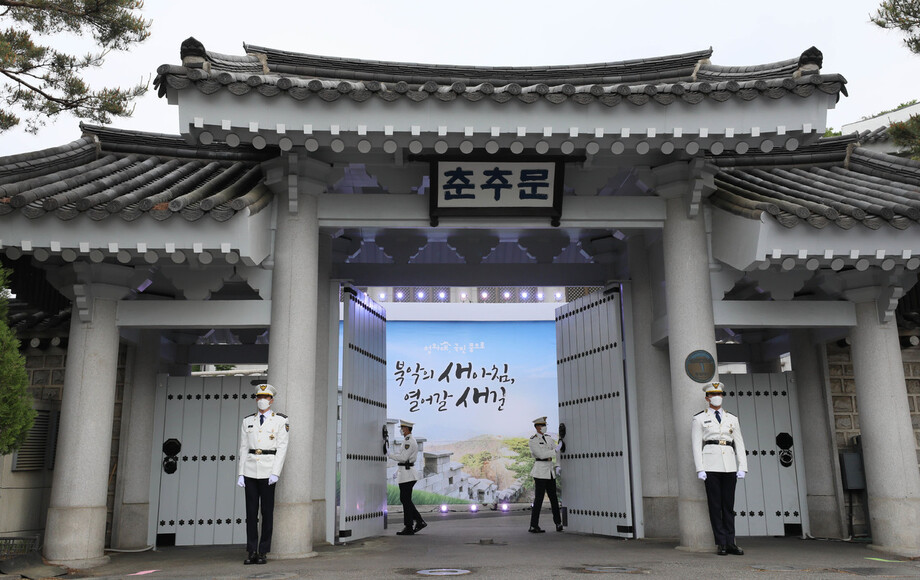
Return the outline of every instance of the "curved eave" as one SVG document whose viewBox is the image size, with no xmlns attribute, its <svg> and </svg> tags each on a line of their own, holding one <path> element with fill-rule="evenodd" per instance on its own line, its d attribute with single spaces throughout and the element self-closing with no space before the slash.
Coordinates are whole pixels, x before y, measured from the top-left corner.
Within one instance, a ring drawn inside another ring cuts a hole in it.
<svg viewBox="0 0 920 580">
<path fill-rule="evenodd" d="M 432 98 L 444 102 L 460 100 L 526 104 L 543 101 L 555 104 L 572 102 L 583 105 L 600 104 L 611 107 L 621 104 L 643 105 L 648 104 L 669 105 L 676 102 L 695 104 L 705 101 L 725 102 L 731 100 L 749 101 L 760 98 L 773 100 L 789 96 L 808 97 L 817 92 L 837 96 L 845 90 L 846 79 L 838 74 L 747 80 L 728 80 L 719 82 L 679 80 L 686 71 L 674 70 L 670 78 L 654 82 L 624 82 L 577 84 L 569 83 L 553 85 L 542 83 L 523 85 L 516 83 L 497 85 L 489 82 L 470 84 L 460 81 L 444 85 L 430 79 L 424 83 L 365 81 L 294 77 L 275 74 L 252 74 L 163 65 L 159 68 L 155 84 L 161 97 L 166 96 L 168 88 L 180 91 L 193 88 L 205 94 L 226 91 L 238 96 L 256 92 L 266 97 L 287 96 L 298 101 L 317 99 L 326 102 L 345 100 L 357 102 L 378 99 L 388 102 L 405 99 L 418 103 Z"/>
<path fill-rule="evenodd" d="M 103 220 L 116 216 L 128 222 L 147 217 L 162 221 L 178 216 L 187 221 L 195 221 L 205 217 L 224 222 L 245 209 L 250 216 L 267 207 L 273 195 L 264 183 L 258 159 L 261 155 L 247 148 L 235 152 L 223 146 L 194 148 L 176 136 L 82 126 L 85 137 L 65 147 L 0 159 L 0 216 L 18 213 L 32 220 L 51 215 L 66 221 L 85 215 L 94 220 Z"/>
</svg>

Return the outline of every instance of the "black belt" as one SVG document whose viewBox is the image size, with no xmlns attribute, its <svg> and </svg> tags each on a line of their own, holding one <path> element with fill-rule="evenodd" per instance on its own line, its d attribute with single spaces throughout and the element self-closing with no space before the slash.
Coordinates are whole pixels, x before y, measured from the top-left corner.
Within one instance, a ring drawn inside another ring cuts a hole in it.
<svg viewBox="0 0 920 580">
<path fill-rule="evenodd" d="M 406 468 L 407 469 L 411 468 L 414 464 L 414 462 L 401 462 L 397 463 L 398 466 L 402 466 Z"/>
<path fill-rule="evenodd" d="M 550 458 L 544 458 L 540 459 L 535 459 L 535 461 L 552 461 L 552 459 Z"/>
<path fill-rule="evenodd" d="M 267 450 L 255 449 L 253 450 L 249 450 L 249 454 L 263 455 L 261 454 L 275 455 L 277 451 L 278 450 L 271 449 L 273 450 Z"/>
<path fill-rule="evenodd" d="M 703 444 L 704 446 L 709 445 L 713 445 L 730 446 L 734 449 L 734 442 L 727 440 L 706 440 Z"/>
</svg>

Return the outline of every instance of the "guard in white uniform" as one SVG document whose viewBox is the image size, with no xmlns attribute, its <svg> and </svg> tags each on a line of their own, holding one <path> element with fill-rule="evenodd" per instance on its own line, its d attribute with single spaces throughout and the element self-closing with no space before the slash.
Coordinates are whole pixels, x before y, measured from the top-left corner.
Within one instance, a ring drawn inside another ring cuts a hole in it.
<svg viewBox="0 0 920 580">
<path fill-rule="evenodd" d="M 695 415 L 692 420 L 691 437 L 694 462 L 698 477 L 705 482 L 711 525 L 719 555 L 743 555 L 743 550 L 735 544 L 734 502 L 737 479 L 743 479 L 747 471 L 746 452 L 738 418 L 722 409 L 722 396 L 724 392 L 722 383 L 714 382 L 703 387 L 708 405 L 707 409 Z"/>
<path fill-rule="evenodd" d="M 400 491 L 400 501 L 403 507 L 404 519 L 404 528 L 396 533 L 398 535 L 413 535 L 426 527 L 427 523 L 423 520 L 412 500 L 412 491 L 416 482 L 419 478 L 414 466 L 418 455 L 418 445 L 412 433 L 413 423 L 406 421 L 400 421 L 400 429 L 404 440 L 398 444 L 394 444 L 387 455 L 397 462 L 397 479 Z"/>
<path fill-rule="evenodd" d="M 269 384 L 261 384 L 256 387 L 257 412 L 247 416 L 242 420 L 238 466 L 238 485 L 245 488 L 247 540 L 247 558 L 243 564 L 266 564 L 266 556 L 271 547 L 275 485 L 281 474 L 287 449 L 290 426 L 286 415 L 272 411 L 270 407 L 277 389 Z M 258 515 L 261 507 L 262 521 L 261 534 L 259 538 Z"/>
<path fill-rule="evenodd" d="M 542 533 L 546 532 L 538 526 L 544 495 L 548 496 L 550 503 L 554 522 L 557 532 L 563 531 L 555 478 L 555 470 L 553 461 L 561 445 L 556 443 L 546 432 L 546 416 L 532 420 L 536 431 L 529 441 L 529 447 L 534 460 L 534 464 L 531 474 L 534 479 L 535 495 L 532 511 L 529 532 L 534 533 Z"/>
</svg>

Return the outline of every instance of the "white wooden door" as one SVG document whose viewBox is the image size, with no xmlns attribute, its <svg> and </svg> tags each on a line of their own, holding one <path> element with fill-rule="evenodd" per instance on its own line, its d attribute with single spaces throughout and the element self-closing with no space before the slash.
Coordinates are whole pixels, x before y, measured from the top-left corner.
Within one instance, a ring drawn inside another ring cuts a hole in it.
<svg viewBox="0 0 920 580">
<path fill-rule="evenodd" d="M 627 408 L 620 292 L 608 290 L 590 295 L 569 303 L 556 310 L 557 357 L 557 372 L 560 422 L 566 425 L 565 452 L 560 454 L 562 502 L 567 508 L 569 530 L 608 536 L 635 537 L 634 514 L 631 480 L 627 417 Z"/>
<path fill-rule="evenodd" d="M 362 292 L 350 287 L 343 287 L 343 307 L 342 397 L 341 410 L 342 432 L 340 474 L 339 539 L 353 540 L 383 534 L 387 501 L 386 478 L 386 456 L 384 452 L 382 434 L 386 424 L 386 314 L 384 309 Z"/>
<path fill-rule="evenodd" d="M 742 374 L 721 375 L 720 380 L 725 386 L 725 397 L 723 405 L 728 411 L 738 415 L 745 444 L 749 472 L 738 485 L 735 504 L 736 520 L 736 536 L 784 536 L 788 530 L 807 531 L 802 514 L 804 487 L 800 481 L 799 432 L 794 416 L 793 402 L 795 382 L 792 373 Z"/>
<path fill-rule="evenodd" d="M 172 377 L 160 376 L 158 382 L 154 422 L 155 440 L 152 461 L 151 513 L 155 518 L 150 541 L 158 544 L 193 545 L 245 544 L 245 498 L 242 490 L 236 486 L 240 426 L 242 417 L 256 411 L 252 383 L 253 377 Z M 163 447 L 168 441 L 179 450 L 169 454 Z"/>
</svg>

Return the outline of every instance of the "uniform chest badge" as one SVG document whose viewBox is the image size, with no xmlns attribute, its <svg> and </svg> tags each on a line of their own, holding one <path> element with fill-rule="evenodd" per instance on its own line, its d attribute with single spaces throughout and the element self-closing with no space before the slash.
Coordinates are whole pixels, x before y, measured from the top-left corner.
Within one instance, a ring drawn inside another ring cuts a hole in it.
<svg viewBox="0 0 920 580">
<path fill-rule="evenodd" d="M 404 448 L 408 450 L 410 447 L 410 445 L 408 444 L 406 444 L 405 443 Z"/>
<path fill-rule="evenodd" d="M 275 438 L 274 434 L 270 434 L 272 435 L 269 435 L 269 439 L 272 440 Z"/>
</svg>

